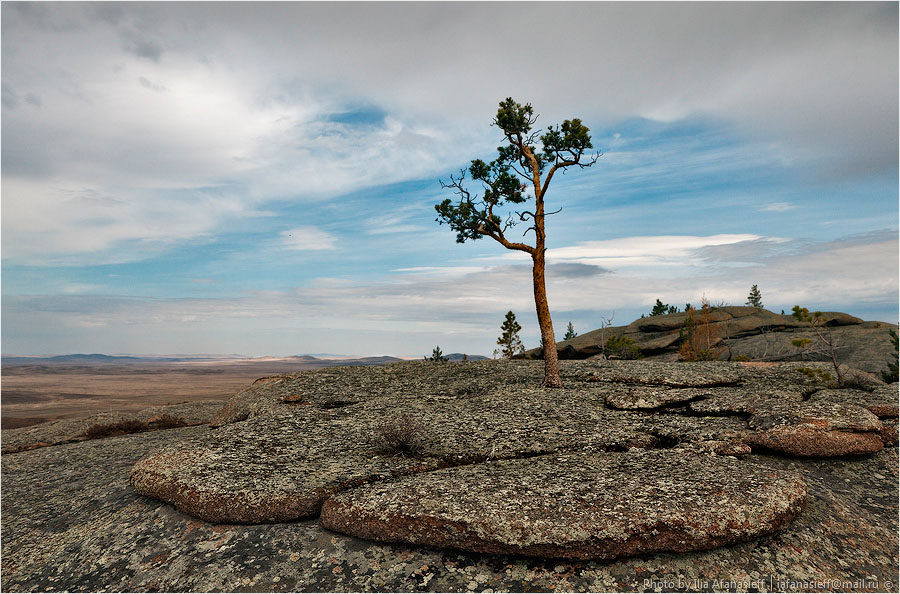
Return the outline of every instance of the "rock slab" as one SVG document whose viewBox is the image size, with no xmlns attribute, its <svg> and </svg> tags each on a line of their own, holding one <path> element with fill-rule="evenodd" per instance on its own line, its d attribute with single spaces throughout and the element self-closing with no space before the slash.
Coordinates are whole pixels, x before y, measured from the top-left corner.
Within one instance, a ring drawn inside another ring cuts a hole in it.
<svg viewBox="0 0 900 594">
<path fill-rule="evenodd" d="M 799 404 L 771 404 L 767 410 L 754 413 L 747 422 L 754 431 L 746 440 L 751 447 L 759 447 L 796 456 L 817 457 L 827 457 L 871 454 L 882 449 L 885 441 L 881 436 L 883 425 L 874 413 L 855 405 L 824 402 L 806 402 Z"/>
<path fill-rule="evenodd" d="M 627 452 L 586 455 L 552 455 L 451 468 L 352 489 L 331 496 L 322 506 L 321 521 L 327 529 L 380 542 L 402 542 L 429 547 L 459 549 L 472 552 L 584 559 L 611 559 L 640 554 L 700 550 L 747 541 L 775 531 L 790 522 L 802 509 L 806 499 L 806 483 L 790 470 L 781 473 L 732 458 L 677 449 L 653 450 L 634 449 Z"/>
</svg>

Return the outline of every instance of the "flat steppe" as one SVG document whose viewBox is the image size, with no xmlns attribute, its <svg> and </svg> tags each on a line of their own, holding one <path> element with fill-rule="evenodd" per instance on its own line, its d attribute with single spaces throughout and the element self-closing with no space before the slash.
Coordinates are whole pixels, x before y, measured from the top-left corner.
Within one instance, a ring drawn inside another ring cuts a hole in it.
<svg viewBox="0 0 900 594">
<path fill-rule="evenodd" d="M 24 427 L 52 420 L 80 417 L 98 413 L 133 412 L 152 406 L 225 399 L 260 377 L 315 369 L 350 363 L 373 362 L 382 359 L 318 359 L 299 357 L 280 358 L 220 358 L 207 360 L 159 361 L 140 359 L 134 362 L 94 363 L 46 363 L 42 360 L 32 364 L 2 364 L 2 392 L 0 396 L 2 429 Z"/>
</svg>

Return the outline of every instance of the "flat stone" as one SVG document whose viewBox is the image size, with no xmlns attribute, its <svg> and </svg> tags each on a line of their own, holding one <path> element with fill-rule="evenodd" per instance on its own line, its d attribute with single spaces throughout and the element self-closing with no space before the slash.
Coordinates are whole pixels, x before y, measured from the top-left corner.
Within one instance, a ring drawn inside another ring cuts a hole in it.
<svg viewBox="0 0 900 594">
<path fill-rule="evenodd" d="M 713 415 L 726 415 L 730 414 L 747 415 L 751 414 L 758 410 L 766 410 L 772 407 L 776 407 L 788 402 L 803 403 L 803 395 L 799 389 L 774 390 L 770 389 L 754 390 L 748 386 L 738 388 L 725 388 L 716 390 L 706 395 L 703 399 L 690 402 L 689 407 L 694 413 Z"/>
<path fill-rule="evenodd" d="M 174 444 L 141 460 L 134 468 L 131 479 L 137 492 L 169 502 L 180 510 L 209 521 L 244 523 L 288 521 L 317 515 L 322 502 L 334 492 L 360 483 L 446 467 L 506 458 L 528 457 L 563 451 L 589 453 L 637 448 L 670 447 L 678 443 L 724 439 L 744 428 L 744 422 L 726 418 L 698 418 L 675 415 L 643 415 L 607 409 L 592 385 L 592 389 L 543 389 L 538 387 L 496 388 L 489 394 L 471 396 L 461 395 L 421 394 L 414 396 L 385 396 L 335 409 L 316 405 L 270 404 L 270 412 L 205 432 L 186 442 Z M 411 420 L 418 448 L 417 457 L 394 455 L 381 451 L 377 438 L 382 427 L 406 416 Z"/>
<path fill-rule="evenodd" d="M 871 454 L 883 449 L 883 441 L 880 436 L 883 426 L 877 417 L 866 409 L 857 406 L 822 402 L 807 402 L 800 404 L 787 403 L 771 406 L 765 411 L 757 410 L 747 422 L 754 431 L 747 435 L 746 441 L 749 445 L 777 451 L 796 456 L 825 457 Z"/>
<path fill-rule="evenodd" d="M 679 389 L 661 389 L 637 386 L 624 391 L 617 391 L 606 394 L 605 400 L 608 405 L 616 409 L 633 410 L 652 409 L 689 402 L 710 395 L 711 391 L 693 388 Z"/>
<path fill-rule="evenodd" d="M 560 558 L 605 559 L 660 552 L 701 550 L 750 540 L 775 531 L 789 522 L 801 511 L 806 499 L 806 483 L 793 472 L 774 473 L 762 467 L 733 458 L 680 449 L 634 451 L 591 455 L 552 455 L 520 460 L 508 460 L 448 469 L 360 487 L 333 495 L 323 504 L 321 520 L 327 529 L 376 541 L 409 543 L 429 547 L 461 549 L 465 551 Z"/>
<path fill-rule="evenodd" d="M 743 368 L 737 363 L 708 363 L 704 362 L 680 363 L 644 362 L 645 361 L 616 361 L 614 366 L 609 362 L 598 367 L 592 381 L 621 383 L 635 385 L 649 385 L 675 388 L 732 386 L 741 383 L 743 376 Z"/>
</svg>

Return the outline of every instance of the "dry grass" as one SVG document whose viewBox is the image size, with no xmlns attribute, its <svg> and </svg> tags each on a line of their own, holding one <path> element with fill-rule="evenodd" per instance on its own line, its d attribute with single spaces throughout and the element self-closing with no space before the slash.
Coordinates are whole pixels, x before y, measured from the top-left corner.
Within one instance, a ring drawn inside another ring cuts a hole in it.
<svg viewBox="0 0 900 594">
<path fill-rule="evenodd" d="M 91 425 L 84 433 L 85 437 L 92 439 L 97 439 L 111 436 L 135 433 L 141 432 L 149 430 L 149 425 L 141 421 L 132 419 L 115 422 L 98 424 Z"/>
<path fill-rule="evenodd" d="M 374 438 L 374 444 L 377 452 L 385 455 L 404 456 L 420 456 L 424 451 L 424 442 L 422 433 L 423 429 L 421 424 L 408 413 L 404 412 L 379 427 L 376 431 Z"/>
</svg>

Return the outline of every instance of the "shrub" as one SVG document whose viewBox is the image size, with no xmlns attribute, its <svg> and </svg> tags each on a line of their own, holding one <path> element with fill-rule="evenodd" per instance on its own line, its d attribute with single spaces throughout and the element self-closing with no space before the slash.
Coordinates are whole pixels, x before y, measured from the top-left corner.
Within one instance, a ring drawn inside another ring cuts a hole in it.
<svg viewBox="0 0 900 594">
<path fill-rule="evenodd" d="M 604 352 L 607 358 L 616 359 L 626 359 L 630 360 L 637 359 L 642 359 L 643 355 L 640 349 L 630 337 L 622 337 L 612 336 L 607 341 L 605 345 Z"/>
<path fill-rule="evenodd" d="M 150 419 L 148 423 L 153 429 L 169 429 L 187 426 L 189 424 L 182 418 L 173 416 L 169 414 L 162 414 Z"/>
<path fill-rule="evenodd" d="M 821 369 L 804 367 L 797 370 L 797 371 L 812 380 L 824 383 L 830 386 L 835 385 L 835 377 L 830 373 Z"/>
<path fill-rule="evenodd" d="M 127 434 L 147 431 L 149 428 L 146 423 L 133 419 L 115 422 L 94 424 L 85 431 L 84 435 L 90 439 L 96 439 L 114 435 Z"/>
<path fill-rule="evenodd" d="M 721 346 L 717 346 L 721 341 L 712 322 L 711 314 L 713 309 L 709 301 L 703 296 L 699 319 L 696 308 L 690 308 L 687 312 L 687 317 L 682 325 L 680 333 L 681 345 L 679 349 L 679 353 L 683 361 L 714 361 L 720 359 L 725 350 Z"/>
<path fill-rule="evenodd" d="M 805 338 L 792 340 L 792 344 L 798 348 L 805 349 L 803 353 L 809 353 L 823 357 L 830 361 L 834 369 L 837 386 L 842 388 L 845 383 L 843 372 L 838 360 L 837 351 L 844 347 L 838 346 L 836 336 L 832 334 L 825 321 L 823 313 L 819 311 L 811 313 L 807 308 L 796 305 L 792 309 L 792 316 L 799 321 L 806 323 L 815 334 L 816 340 Z"/>
<path fill-rule="evenodd" d="M 381 454 L 400 456 L 419 456 L 424 450 L 424 444 L 422 436 L 422 425 L 408 413 L 404 412 L 391 420 L 386 422 L 377 428 L 374 437 L 374 443 L 376 451 Z"/>
</svg>

